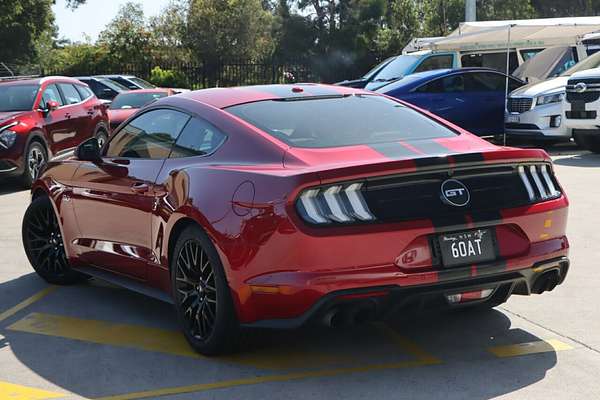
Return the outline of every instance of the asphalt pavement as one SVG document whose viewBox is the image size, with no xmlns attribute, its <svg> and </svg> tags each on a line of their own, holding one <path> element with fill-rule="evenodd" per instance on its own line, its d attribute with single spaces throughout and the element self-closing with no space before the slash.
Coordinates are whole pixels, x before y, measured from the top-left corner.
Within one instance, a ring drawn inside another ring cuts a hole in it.
<svg viewBox="0 0 600 400">
<path fill-rule="evenodd" d="M 514 296 L 505 304 L 491 311 L 469 311 L 402 316 L 390 321 L 340 329 L 308 328 L 295 331 L 252 331 L 244 337 L 244 353 L 220 358 L 206 358 L 192 352 L 180 334 L 170 305 L 96 281 L 69 287 L 49 286 L 34 274 L 21 247 L 20 224 L 30 196 L 11 181 L 0 181 L 0 366 L 0 399 L 30 400 L 55 398 L 126 399 L 150 398 L 183 399 L 493 399 L 600 399 L 600 229 L 600 157 L 567 145 L 548 148 L 556 163 L 556 172 L 571 201 L 568 234 L 571 246 L 571 269 L 565 283 L 550 293 L 527 297 Z"/>
</svg>

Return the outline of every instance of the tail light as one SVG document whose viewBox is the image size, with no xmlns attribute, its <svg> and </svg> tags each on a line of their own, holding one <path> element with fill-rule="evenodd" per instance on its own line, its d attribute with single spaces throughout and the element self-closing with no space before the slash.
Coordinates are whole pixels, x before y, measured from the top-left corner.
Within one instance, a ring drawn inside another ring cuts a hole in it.
<svg viewBox="0 0 600 400">
<path fill-rule="evenodd" d="M 362 194 L 363 183 L 350 183 L 323 187 L 311 188 L 304 191 L 300 194 L 296 202 L 296 209 L 303 220 L 311 224 L 339 224 L 372 221 L 376 219 L 369 209 Z"/>
<path fill-rule="evenodd" d="M 540 165 L 520 165 L 518 168 L 518 172 L 531 202 L 543 201 L 560 197 L 561 193 L 557 188 L 553 174 L 549 167 L 545 163 Z"/>
</svg>

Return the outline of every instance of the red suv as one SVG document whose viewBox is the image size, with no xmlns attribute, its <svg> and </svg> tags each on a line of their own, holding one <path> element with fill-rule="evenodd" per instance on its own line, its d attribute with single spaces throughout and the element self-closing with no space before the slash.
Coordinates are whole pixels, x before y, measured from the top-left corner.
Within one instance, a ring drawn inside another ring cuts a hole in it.
<svg viewBox="0 0 600 400">
<path fill-rule="evenodd" d="M 86 84 L 74 79 L 65 77 L 48 77 L 31 79 L 0 79 L 0 176 L 9 175 L 19 175 L 26 186 L 30 186 L 48 159 L 70 152 L 83 141 L 94 136 L 103 144 L 108 136 L 108 118 L 106 108 L 95 96 Z"/>
</svg>

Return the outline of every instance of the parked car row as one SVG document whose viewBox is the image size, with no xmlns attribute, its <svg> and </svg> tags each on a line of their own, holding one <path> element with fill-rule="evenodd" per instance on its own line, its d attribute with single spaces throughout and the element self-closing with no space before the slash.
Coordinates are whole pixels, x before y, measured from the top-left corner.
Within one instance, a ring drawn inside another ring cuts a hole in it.
<svg viewBox="0 0 600 400">
<path fill-rule="evenodd" d="M 25 186 L 30 186 L 48 160 L 71 152 L 82 142 L 92 137 L 96 138 L 101 147 L 107 141 L 111 132 L 137 110 L 152 101 L 172 94 L 172 90 L 153 87 L 136 90 L 131 90 L 117 82 L 122 78 L 137 82 L 141 85 L 146 81 L 134 77 L 111 75 L 107 76 L 68 78 L 70 77 L 16 78 L 0 80 L 0 176 L 18 176 Z"/>
</svg>

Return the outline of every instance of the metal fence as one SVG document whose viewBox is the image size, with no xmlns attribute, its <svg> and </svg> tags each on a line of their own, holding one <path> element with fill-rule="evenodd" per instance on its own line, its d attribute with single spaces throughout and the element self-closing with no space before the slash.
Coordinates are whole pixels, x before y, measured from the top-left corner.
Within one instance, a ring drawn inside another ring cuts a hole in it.
<svg viewBox="0 0 600 400">
<path fill-rule="evenodd" d="M 157 66 L 163 71 L 167 71 L 174 79 L 179 87 L 185 87 L 193 89 L 199 89 L 209 87 L 221 87 L 260 84 L 300 82 L 319 82 L 320 78 L 309 62 L 280 62 L 276 61 L 260 62 L 242 60 L 238 61 L 225 61 L 212 64 L 204 63 L 159 63 L 137 64 L 81 66 L 72 66 L 61 69 L 42 69 L 42 75 L 46 76 L 53 75 L 82 76 L 112 74 L 121 74 L 134 75 L 147 80 L 152 80 L 152 72 Z"/>
</svg>

